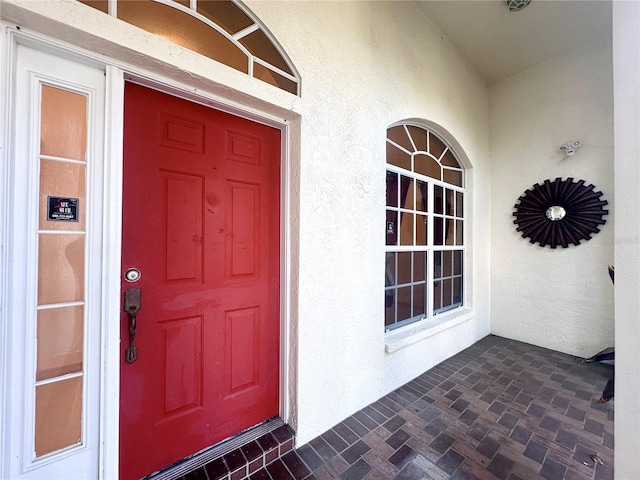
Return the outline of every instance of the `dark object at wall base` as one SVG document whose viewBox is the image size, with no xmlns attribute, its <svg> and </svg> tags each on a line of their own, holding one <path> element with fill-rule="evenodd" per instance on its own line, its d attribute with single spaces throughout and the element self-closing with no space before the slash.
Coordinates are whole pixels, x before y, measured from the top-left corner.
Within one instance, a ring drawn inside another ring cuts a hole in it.
<svg viewBox="0 0 640 480">
<path fill-rule="evenodd" d="M 609 347 L 597 353 L 591 357 L 586 359 L 584 363 L 590 363 L 608 361 L 614 360 L 615 356 L 615 351 L 613 347 Z"/>
<path fill-rule="evenodd" d="M 596 402 L 599 403 L 607 403 L 614 395 L 614 380 L 612 377 L 607 383 L 604 389 L 601 398 Z"/>
<path fill-rule="evenodd" d="M 612 362 L 615 358 L 615 350 L 612 346 L 597 353 L 584 361 L 585 363 L 606 362 Z M 614 380 L 612 377 L 607 383 L 604 389 L 600 398 L 597 402 L 600 403 L 607 403 L 610 399 L 614 397 Z"/>
</svg>

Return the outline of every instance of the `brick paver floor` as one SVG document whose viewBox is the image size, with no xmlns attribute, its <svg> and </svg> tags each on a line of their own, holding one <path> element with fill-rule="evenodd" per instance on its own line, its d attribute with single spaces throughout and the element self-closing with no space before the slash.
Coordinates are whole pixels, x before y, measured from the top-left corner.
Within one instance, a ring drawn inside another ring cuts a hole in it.
<svg viewBox="0 0 640 480">
<path fill-rule="evenodd" d="M 252 480 L 269 480 L 336 479 L 340 480 L 489 479 L 516 480 L 539 479 L 613 479 L 613 433 L 614 401 L 598 403 L 601 392 L 613 372 L 610 365 L 582 363 L 575 357 L 527 344 L 490 335 L 355 414 L 305 445 L 290 451 L 248 476 Z M 206 467 L 185 476 L 185 480 L 207 479 L 218 480 Z"/>
</svg>

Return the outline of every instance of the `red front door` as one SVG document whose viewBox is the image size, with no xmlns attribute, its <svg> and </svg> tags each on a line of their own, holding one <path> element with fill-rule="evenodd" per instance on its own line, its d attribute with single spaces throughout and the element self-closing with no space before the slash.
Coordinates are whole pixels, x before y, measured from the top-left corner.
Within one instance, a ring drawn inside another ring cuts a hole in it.
<svg viewBox="0 0 640 480">
<path fill-rule="evenodd" d="M 129 343 L 129 317 L 123 312 L 121 319 L 120 468 L 120 479 L 138 479 L 279 413 L 279 184 L 280 132 L 275 129 L 133 84 L 126 84 L 125 92 L 122 290 L 140 288 L 141 309 L 137 316 L 134 342 L 138 358 L 131 364 L 124 360 Z M 124 279 L 128 270 L 137 269 L 141 277 L 132 283 Z"/>
</svg>

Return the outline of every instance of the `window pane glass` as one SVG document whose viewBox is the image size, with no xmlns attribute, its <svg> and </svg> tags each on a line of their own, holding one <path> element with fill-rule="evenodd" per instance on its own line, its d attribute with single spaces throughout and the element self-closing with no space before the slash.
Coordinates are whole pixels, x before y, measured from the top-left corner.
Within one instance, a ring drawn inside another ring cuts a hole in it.
<svg viewBox="0 0 640 480">
<path fill-rule="evenodd" d="M 388 171 L 386 173 L 386 205 L 393 207 L 398 207 L 398 174 Z"/>
<path fill-rule="evenodd" d="M 407 126 L 407 128 L 416 148 L 414 149 L 417 151 L 427 151 L 427 131 L 422 128 L 414 126 Z"/>
<path fill-rule="evenodd" d="M 456 277 L 453 281 L 453 298 L 454 304 L 461 304 L 462 302 L 462 280 L 460 277 Z"/>
<path fill-rule="evenodd" d="M 462 273 L 462 256 L 463 252 L 460 250 L 456 250 L 458 251 L 454 251 L 454 275 L 461 275 Z"/>
<path fill-rule="evenodd" d="M 234 34 L 252 25 L 253 21 L 232 2 L 227 0 L 208 1 L 199 0 L 197 4 L 197 11 L 221 27 L 230 34 Z"/>
<path fill-rule="evenodd" d="M 415 210 L 422 212 L 427 212 L 428 202 L 428 183 L 416 180 L 416 201 Z"/>
<path fill-rule="evenodd" d="M 87 129 L 86 114 L 86 96 L 43 84 L 42 88 L 41 111 L 41 139 L 40 144 L 41 154 L 78 160 L 86 160 Z"/>
<path fill-rule="evenodd" d="M 413 152 L 413 147 L 409 138 L 404 128 L 405 127 L 401 125 L 399 126 L 392 127 L 387 130 L 387 138 L 405 149 L 410 152 Z M 387 155 L 387 163 L 390 163 L 389 158 Z M 387 149 L 387 154 L 389 152 Z"/>
<path fill-rule="evenodd" d="M 254 63 L 253 72 L 253 77 L 293 94 L 297 94 L 298 90 L 297 83 L 281 75 L 280 74 L 257 63 Z"/>
<path fill-rule="evenodd" d="M 410 213 L 401 213 L 400 238 L 400 245 L 413 245 L 414 221 L 414 214 Z"/>
<path fill-rule="evenodd" d="M 397 266 L 398 284 L 404 284 L 411 283 L 412 252 L 397 252 Z"/>
<path fill-rule="evenodd" d="M 397 166 L 406 170 L 411 170 L 411 155 L 407 153 L 402 151 L 388 142 L 386 148 L 386 153 L 387 163 L 393 165 Z"/>
<path fill-rule="evenodd" d="M 444 155 L 440 160 L 443 165 L 456 168 L 461 168 L 452 151 L 451 150 L 447 150 L 447 151 Z"/>
<path fill-rule="evenodd" d="M 83 399 L 82 394 L 82 376 L 61 381 L 47 384 L 36 387 L 35 436 L 35 453 L 38 457 L 69 446 L 77 444 L 81 441 L 81 416 Z"/>
<path fill-rule="evenodd" d="M 396 289 L 385 290 L 385 326 L 393 325 L 396 321 L 395 317 L 396 295 Z"/>
<path fill-rule="evenodd" d="M 455 209 L 454 202 L 454 191 L 450 189 L 446 189 L 446 204 L 445 209 L 446 215 L 454 216 Z"/>
<path fill-rule="evenodd" d="M 397 245 L 398 231 L 397 232 L 398 227 L 397 223 L 398 211 L 393 211 L 387 210 L 386 215 L 386 245 Z"/>
<path fill-rule="evenodd" d="M 463 245 L 463 235 L 464 231 L 463 226 L 463 221 L 459 220 L 456 220 L 456 245 Z"/>
<path fill-rule="evenodd" d="M 421 215 L 417 214 L 416 217 L 416 245 L 426 246 L 428 238 L 427 235 L 428 220 L 426 215 Z"/>
<path fill-rule="evenodd" d="M 385 257 L 386 257 L 385 274 L 385 286 L 393 286 L 397 284 L 396 277 L 396 252 L 386 252 Z"/>
<path fill-rule="evenodd" d="M 443 188 L 440 186 L 434 186 L 434 213 L 439 214 L 444 214 L 444 197 Z"/>
<path fill-rule="evenodd" d="M 456 216 L 461 218 L 464 216 L 464 212 L 463 205 L 464 207 L 463 200 L 463 193 L 461 192 L 456 192 Z"/>
<path fill-rule="evenodd" d="M 440 164 L 432 158 L 426 155 L 414 155 L 414 164 L 415 172 L 432 178 L 440 180 L 441 178 L 441 169 Z"/>
<path fill-rule="evenodd" d="M 441 217 L 434 217 L 434 245 L 443 245 L 443 218 Z"/>
<path fill-rule="evenodd" d="M 63 375 L 82 371 L 83 357 L 83 306 L 78 306 L 39 310 L 37 314 L 37 363 L 36 380 L 43 380 Z"/>
<path fill-rule="evenodd" d="M 443 276 L 442 265 L 442 253 L 441 251 L 437 251 L 435 252 L 434 253 L 434 278 L 437 279 L 441 278 Z"/>
<path fill-rule="evenodd" d="M 423 251 L 417 251 L 413 253 L 414 262 L 414 266 L 413 281 L 417 282 L 426 280 L 426 274 L 427 262 L 426 264 L 427 253 Z"/>
<path fill-rule="evenodd" d="M 454 243 L 454 220 L 449 218 L 448 217 L 445 221 L 446 228 L 445 235 L 445 241 L 446 245 L 453 245 Z"/>
<path fill-rule="evenodd" d="M 108 0 L 79 0 L 80 2 L 92 7 L 103 12 L 104 13 L 108 13 Z"/>
<path fill-rule="evenodd" d="M 239 41 L 255 56 L 289 74 L 292 75 L 293 73 L 279 52 L 264 33 L 262 30 L 256 30 Z"/>
<path fill-rule="evenodd" d="M 128 0 L 118 2 L 118 18 L 167 40 L 220 62 L 244 73 L 248 73 L 248 58 L 242 51 L 222 35 L 203 22 L 185 13 L 168 6 L 148 0 Z"/>
<path fill-rule="evenodd" d="M 441 296 L 442 292 L 442 281 L 435 281 L 434 283 L 433 294 L 433 310 L 436 311 L 442 307 L 442 300 Z"/>
<path fill-rule="evenodd" d="M 414 190 L 413 186 L 414 182 L 411 178 L 405 176 L 401 176 L 400 179 L 401 184 L 400 187 L 400 206 L 406 209 L 413 210 L 414 202 Z"/>
<path fill-rule="evenodd" d="M 433 134 L 429 132 L 429 151 L 435 158 L 439 159 L 445 150 L 446 148 L 443 142 Z"/>
<path fill-rule="evenodd" d="M 397 289 L 397 322 L 411 318 L 411 287 L 406 287 Z"/>
<path fill-rule="evenodd" d="M 425 284 L 422 284 L 413 286 L 413 316 L 424 316 L 426 311 L 425 292 Z"/>
<path fill-rule="evenodd" d="M 444 169 L 443 172 L 443 181 L 444 181 L 450 184 L 462 187 L 462 180 L 463 176 L 461 171 L 459 171 Z"/>
<path fill-rule="evenodd" d="M 443 270 L 443 276 L 448 277 L 452 275 L 452 262 L 453 252 L 451 251 L 444 251 L 443 254 L 443 262 L 442 260 L 443 266 L 442 264 Z"/>
<path fill-rule="evenodd" d="M 84 299 L 84 235 L 68 234 L 40 234 L 39 238 L 38 271 L 38 293 L 37 297 L 38 305 L 52 304 L 65 302 L 80 301 Z"/>
<path fill-rule="evenodd" d="M 442 308 L 452 305 L 452 279 L 446 279 L 442 281 Z"/>
</svg>

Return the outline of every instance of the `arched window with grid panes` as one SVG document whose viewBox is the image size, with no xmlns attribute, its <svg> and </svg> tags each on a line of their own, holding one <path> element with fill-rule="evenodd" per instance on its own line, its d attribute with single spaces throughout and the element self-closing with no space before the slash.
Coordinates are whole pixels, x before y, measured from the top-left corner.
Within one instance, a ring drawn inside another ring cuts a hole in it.
<svg viewBox="0 0 640 480">
<path fill-rule="evenodd" d="M 464 246 L 464 170 L 455 152 L 435 130 L 415 124 L 401 123 L 387 129 L 386 216 L 385 331 L 423 320 L 429 321 L 435 316 L 459 307 L 463 306 Z"/>
<path fill-rule="evenodd" d="M 253 13 L 239 0 L 79 0 L 78 1 L 169 41 L 210 58 L 288 92 L 300 95 L 300 77 L 292 62 L 272 35 Z"/>
</svg>

